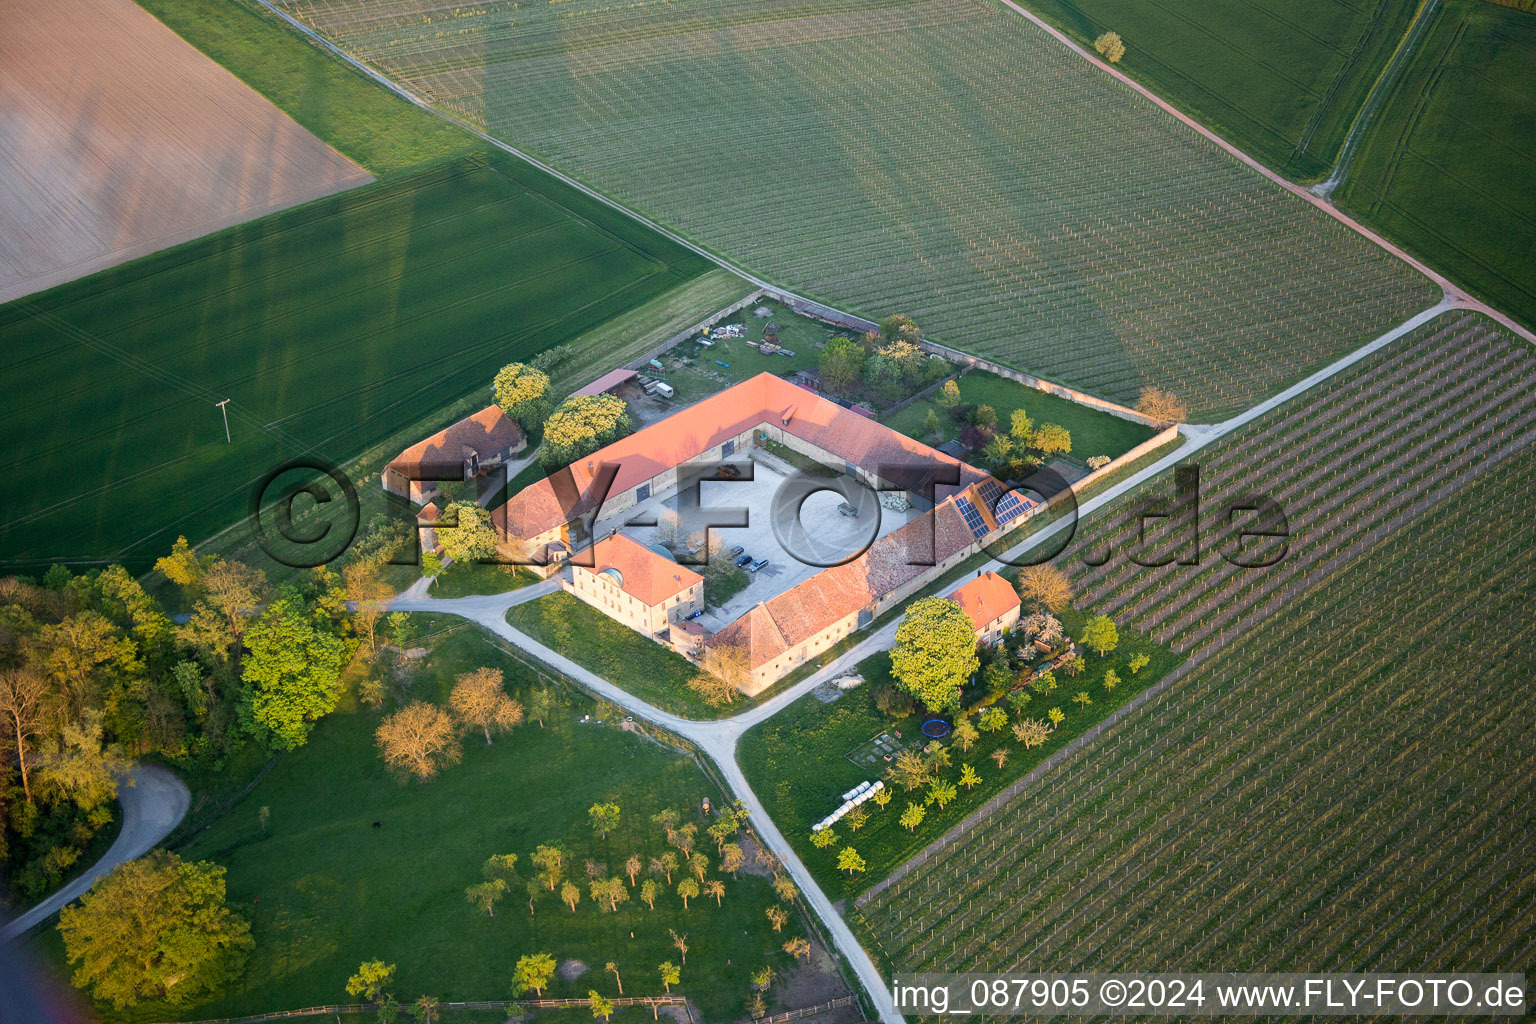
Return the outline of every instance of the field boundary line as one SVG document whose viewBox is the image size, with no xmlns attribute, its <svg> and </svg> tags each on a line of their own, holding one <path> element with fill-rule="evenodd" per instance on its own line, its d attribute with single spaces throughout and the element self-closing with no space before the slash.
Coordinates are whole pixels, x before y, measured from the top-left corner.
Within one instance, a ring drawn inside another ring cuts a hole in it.
<svg viewBox="0 0 1536 1024">
<path fill-rule="evenodd" d="M 1309 190 L 1288 180 L 1176 107 L 1170 102 L 1081 46 L 1065 34 L 1013 0 L 997 0 L 1100 70 L 1114 78 L 1258 173 L 1401 260 L 1438 286 L 1455 307 L 1481 312 L 1530 343 L 1536 344 L 1536 334 L 1486 303 L 1406 251 Z"/>
</svg>

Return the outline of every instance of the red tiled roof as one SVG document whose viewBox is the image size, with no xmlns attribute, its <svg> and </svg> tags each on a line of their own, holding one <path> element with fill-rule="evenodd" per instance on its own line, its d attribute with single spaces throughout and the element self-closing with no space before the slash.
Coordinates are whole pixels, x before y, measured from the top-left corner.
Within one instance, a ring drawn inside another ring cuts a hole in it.
<svg viewBox="0 0 1536 1024">
<path fill-rule="evenodd" d="M 573 571 L 586 571 L 613 577 L 612 570 L 618 574 L 617 583 L 624 592 L 653 607 L 701 582 L 704 577 L 620 533 L 597 543 L 592 550 L 593 566 L 573 566 Z"/>
<path fill-rule="evenodd" d="M 590 511 L 596 499 L 591 486 L 604 462 L 618 466 L 609 494 L 620 494 L 763 423 L 774 425 L 842 459 L 885 478 L 922 475 L 943 466 L 955 467 L 962 488 L 987 478 L 985 473 L 770 373 L 765 372 L 699 402 L 606 447 L 551 477 L 525 488 L 494 513 L 497 526 L 512 535 L 530 539 Z M 957 488 L 940 484 L 941 498 Z"/>
<path fill-rule="evenodd" d="M 389 463 L 387 469 L 403 473 L 413 469 L 450 470 L 464 462 L 467 448 L 484 457 L 514 448 L 524 439 L 523 431 L 515 421 L 506 416 L 499 406 L 491 405 L 407 449 Z"/>
<path fill-rule="evenodd" d="M 435 503 L 430 502 L 420 510 L 417 517 L 419 522 L 434 522 L 441 516 L 441 512 Z"/>
<path fill-rule="evenodd" d="M 960 605 L 970 619 L 975 630 L 981 631 L 1001 616 L 1019 606 L 1019 598 L 1012 585 L 994 572 L 988 572 L 955 590 L 949 597 Z"/>
</svg>

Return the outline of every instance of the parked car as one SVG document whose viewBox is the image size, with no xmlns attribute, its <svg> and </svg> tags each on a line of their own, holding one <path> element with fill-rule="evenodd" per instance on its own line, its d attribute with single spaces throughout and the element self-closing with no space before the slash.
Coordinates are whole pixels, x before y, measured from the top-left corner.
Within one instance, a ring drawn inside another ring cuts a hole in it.
<svg viewBox="0 0 1536 1024">
<path fill-rule="evenodd" d="M 727 557 L 734 559 L 738 558 L 745 553 L 742 546 L 739 545 L 734 547 L 727 553 Z"/>
<path fill-rule="evenodd" d="M 769 564 L 768 559 L 762 559 L 753 562 L 747 566 L 747 571 L 751 573 L 756 573 Z"/>
<path fill-rule="evenodd" d="M 754 560 L 750 554 L 744 553 L 735 559 L 735 564 L 739 567 L 744 567 Z"/>
</svg>

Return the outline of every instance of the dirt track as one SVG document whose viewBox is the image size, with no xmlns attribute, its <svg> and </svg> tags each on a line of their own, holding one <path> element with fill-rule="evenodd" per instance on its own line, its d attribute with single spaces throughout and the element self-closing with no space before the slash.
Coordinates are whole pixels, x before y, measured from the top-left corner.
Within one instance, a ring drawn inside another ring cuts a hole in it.
<svg viewBox="0 0 1536 1024">
<path fill-rule="evenodd" d="M 272 211 L 369 182 L 373 176 L 334 151 L 129 0 L 8 0 L 0 6 L 0 185 L 0 301 L 15 298 Z"/>
</svg>

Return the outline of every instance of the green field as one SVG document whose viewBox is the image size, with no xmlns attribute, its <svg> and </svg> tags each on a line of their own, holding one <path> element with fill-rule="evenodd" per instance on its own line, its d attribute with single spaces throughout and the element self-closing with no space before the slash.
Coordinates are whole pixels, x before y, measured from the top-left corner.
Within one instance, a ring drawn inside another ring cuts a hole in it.
<svg viewBox="0 0 1536 1024">
<path fill-rule="evenodd" d="M 290 459 L 316 455 L 338 462 L 473 391 L 483 396 L 496 367 L 569 339 L 700 274 L 707 262 L 512 158 L 481 153 L 262 219 L 0 308 L 7 436 L 17 440 L 4 464 L 37 482 L 13 496 L 0 529 L 0 552 L 12 566 L 57 559 L 118 561 L 141 567 L 168 548 L 179 532 L 199 540 L 242 517 L 262 476 Z M 216 400 L 227 397 L 233 443 L 226 445 Z"/>
<path fill-rule="evenodd" d="M 987 0 L 683 0 L 668 4 L 611 5 L 602 0 L 530 5 L 503 0 L 467 6 L 408 0 L 384 8 L 358 0 L 285 0 L 283 6 L 416 92 L 784 287 L 872 317 L 910 312 L 933 339 L 1109 398 L 1132 401 L 1147 382 L 1170 386 L 1207 419 L 1240 409 L 1406 318 L 1437 297 L 1428 282 L 1089 65 L 1021 16 Z"/>
<path fill-rule="evenodd" d="M 1256 158 L 1294 181 L 1326 176 L 1363 101 L 1407 29 L 1418 5 L 1398 0 L 1246 0 L 1196 4 L 1180 0 L 1026 0 L 1021 4 L 1089 48 L 1101 32 L 1119 32 L 1128 48 L 1118 67 Z"/>
<path fill-rule="evenodd" d="M 841 794 L 864 782 L 881 778 L 881 772 L 851 761 L 847 754 L 883 732 L 901 733 L 902 742 L 921 742 L 920 716 L 888 717 L 876 709 L 876 694 L 892 684 L 889 653 L 874 654 L 857 667 L 865 683 L 830 704 L 806 697 L 744 734 L 737 754 L 744 773 L 776 823 L 824 890 L 835 898 L 864 892 L 976 809 L 1173 669 L 1181 660 L 1164 647 L 1125 630 L 1119 647 L 1104 659 L 1090 655 L 1088 669 L 1077 679 L 1062 675 L 1055 693 L 1037 695 L 1025 709 L 1025 717 L 1044 718 L 1048 708 L 1059 707 L 1067 717 L 1043 746 L 1026 751 L 1009 732 L 983 733 L 968 753 L 948 740 L 953 763 L 948 779 L 954 783 L 964 762 L 972 765 L 982 779 L 973 789 L 960 788 L 957 799 L 944 808 L 929 804 L 924 822 L 909 832 L 897 820 L 909 802 L 923 803 L 925 793 L 893 788 L 893 800 L 883 810 L 869 803 L 870 821 L 856 832 L 837 823 L 838 844 L 821 850 L 810 844 L 810 826 L 839 806 Z M 867 871 L 851 875 L 837 870 L 837 852 L 850 844 L 866 859 Z M 1153 660 L 1135 676 L 1127 671 L 1126 662 L 1143 652 Z M 1062 620 L 1070 635 L 1080 630 L 1083 614 L 1069 611 Z M 1114 668 L 1122 681 L 1111 694 L 1102 686 L 1106 670 Z M 1082 708 L 1071 701 L 1077 691 L 1088 691 L 1093 703 Z M 1008 759 L 1000 770 L 990 757 L 996 749 L 1007 751 Z M 1010 710 L 1010 722 L 1020 717 Z"/>
<path fill-rule="evenodd" d="M 538 951 L 584 962 L 591 970 L 574 983 L 556 982 L 550 996 L 585 997 L 588 988 L 615 995 L 605 961 L 618 963 L 628 995 L 661 993 L 655 966 L 675 955 L 667 929 L 688 934 L 691 946 L 681 988 L 710 1021 L 743 1016 L 751 971 L 768 962 L 783 975 L 793 966 L 779 946 L 805 928 L 796 919 L 775 935 L 763 913 L 776 900 L 762 874 L 724 875 L 724 902 L 693 900 L 687 912 L 669 887 L 651 911 L 635 892 L 617 913 L 603 913 L 586 895 L 585 859 L 593 858 L 618 875 L 629 854 L 659 855 L 667 845 L 649 816 L 668 807 L 705 826 L 697 808 L 706 796 L 718 807 L 724 797 L 688 756 L 631 731 L 581 695 L 564 691 L 563 703 L 543 728 L 530 720 L 488 747 L 477 734 L 464 738 L 463 759 L 429 782 L 398 782 L 385 768 L 372 739 L 381 714 L 348 703 L 319 724 L 306 747 L 283 757 L 249 795 L 179 853 L 227 866 L 230 903 L 251 919 L 257 948 L 243 980 L 221 998 L 164 1015 L 165 1007 L 141 1006 L 132 1020 L 224 1017 L 345 1001 L 344 983 L 360 961 L 378 958 L 399 965 L 395 994 L 404 1001 L 425 992 L 447 999 L 510 999 L 511 964 L 523 953 Z M 566 877 L 581 884 L 584 897 L 574 914 L 554 893 L 541 892 L 531 916 L 522 883 L 487 916 L 465 901 L 464 889 L 481 880 L 481 863 L 491 854 L 517 852 L 523 880 L 536 874 L 527 861 L 536 844 L 562 844 L 568 856 Z M 486 665 L 504 670 L 509 691 L 520 697 L 540 682 L 473 628 L 460 625 L 434 645 L 429 659 L 395 686 L 396 699 L 444 700 L 455 674 Z M 602 840 L 588 822 L 588 806 L 611 801 L 621 806 L 621 829 Z M 712 878 L 719 878 L 715 845 L 704 838 Z M 58 953 L 52 929 L 38 945 Z M 259 808 L 270 808 L 266 832 L 260 826 Z"/>
<path fill-rule="evenodd" d="M 697 719 L 710 719 L 741 711 L 748 703 L 743 699 L 728 707 L 713 707 L 686 685 L 701 670 L 675 652 L 627 627 L 563 590 L 510 608 L 506 620 L 516 629 L 638 697 L 667 712 Z"/>
<path fill-rule="evenodd" d="M 1080 596 L 1161 637 L 1188 656 L 1168 687 L 973 830 L 858 909 L 857 921 L 886 967 L 957 970 L 1287 970 L 1524 969 L 1532 962 L 1536 883 L 1525 848 L 1536 819 L 1529 741 L 1536 653 L 1529 607 L 1536 598 L 1536 535 L 1523 509 L 1536 491 L 1536 400 L 1528 389 L 1536 355 L 1476 318 L 1448 316 L 1202 454 L 1202 496 L 1211 504 L 1250 489 L 1269 492 L 1289 514 L 1292 552 L 1272 570 L 1235 571 L 1209 548 L 1200 566 L 1140 569 L 1119 558 L 1104 569 L 1078 570 Z M 1132 498 L 1092 529 L 1084 544 L 1130 543 Z M 1172 537 L 1157 537 L 1153 555 L 1171 550 Z"/>
<path fill-rule="evenodd" d="M 1375 117 L 1334 199 L 1459 283 L 1528 325 L 1536 325 L 1536 279 L 1530 263 L 1536 247 L 1536 15 L 1477 0 L 1441 0 L 1423 39 Z"/>
<path fill-rule="evenodd" d="M 1037 427 L 1052 423 L 1067 427 L 1072 437 L 1071 455 L 1081 460 L 1100 455 L 1116 458 L 1152 437 L 1156 431 L 1133 421 L 1123 419 L 984 371 L 971 371 L 958 380 L 962 403 L 994 406 L 1001 429 L 1005 429 L 1012 410 L 1023 408 Z M 885 420 L 887 425 L 911 437 L 928 442 L 924 427 L 928 413 L 931 409 L 939 420 L 942 441 L 958 437 L 960 428 L 949 420 L 944 409 L 931 399 L 916 402 Z"/>
</svg>

